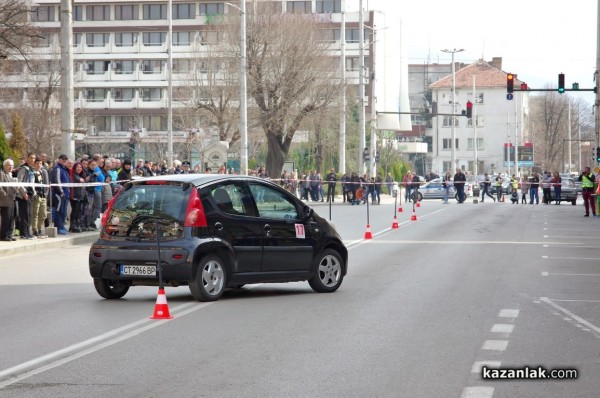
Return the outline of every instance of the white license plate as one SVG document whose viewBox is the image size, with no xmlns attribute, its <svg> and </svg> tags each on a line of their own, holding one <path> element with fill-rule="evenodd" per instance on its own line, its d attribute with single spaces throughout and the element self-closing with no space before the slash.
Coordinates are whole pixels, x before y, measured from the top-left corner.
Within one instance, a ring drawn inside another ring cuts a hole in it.
<svg viewBox="0 0 600 398">
<path fill-rule="evenodd" d="M 120 274 L 124 276 L 139 276 L 156 277 L 156 266 L 140 265 L 121 265 L 120 270 Z"/>
</svg>

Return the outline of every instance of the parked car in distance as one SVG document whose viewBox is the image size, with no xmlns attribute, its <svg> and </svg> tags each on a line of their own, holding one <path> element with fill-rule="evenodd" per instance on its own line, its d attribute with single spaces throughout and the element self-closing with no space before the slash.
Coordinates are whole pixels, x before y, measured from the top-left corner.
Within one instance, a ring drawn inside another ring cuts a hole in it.
<svg viewBox="0 0 600 398">
<path fill-rule="evenodd" d="M 561 177 L 561 190 L 560 201 L 571 202 L 572 205 L 576 205 L 577 200 L 578 196 L 578 191 L 573 178 Z M 553 188 L 551 191 L 551 201 L 554 202 L 555 200 L 555 193 Z"/>
<path fill-rule="evenodd" d="M 437 178 L 432 180 L 421 185 L 417 192 L 412 191 L 411 195 L 411 199 L 420 201 L 424 199 L 444 199 L 445 190 L 442 178 Z M 449 197 L 451 198 L 453 197 L 458 200 L 456 190 L 453 184 L 450 186 Z"/>
<path fill-rule="evenodd" d="M 188 286 L 194 298 L 200 301 L 213 301 L 219 299 L 227 287 L 237 288 L 250 283 L 307 281 L 316 292 L 333 292 L 339 288 L 347 271 L 348 252 L 335 228 L 292 194 L 275 184 L 263 179 L 253 177 L 211 174 L 182 174 L 143 178 L 128 182 L 110 202 L 101 219 L 100 236 L 89 250 L 89 268 L 97 293 L 105 299 L 120 299 L 132 286 L 159 286 L 161 277 L 163 286 Z"/>
</svg>

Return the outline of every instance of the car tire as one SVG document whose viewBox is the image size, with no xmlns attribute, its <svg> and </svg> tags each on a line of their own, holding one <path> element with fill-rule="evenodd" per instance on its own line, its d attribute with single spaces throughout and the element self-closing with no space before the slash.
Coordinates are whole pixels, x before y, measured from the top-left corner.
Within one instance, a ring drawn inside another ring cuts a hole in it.
<svg viewBox="0 0 600 398">
<path fill-rule="evenodd" d="M 189 288 L 193 296 L 196 300 L 205 302 L 218 300 L 222 296 L 227 285 L 227 273 L 224 262 L 219 256 L 213 255 L 209 255 L 201 258 L 197 268 L 195 278 L 189 284 Z"/>
<path fill-rule="evenodd" d="M 571 203 L 574 207 L 576 204 L 576 199 L 575 199 L 571 201 Z"/>
<path fill-rule="evenodd" d="M 340 286 L 343 280 L 343 261 L 338 252 L 332 249 L 326 249 L 318 255 L 314 275 L 308 282 L 312 289 L 320 293 L 330 293 L 336 291 Z"/>
<path fill-rule="evenodd" d="M 122 284 L 115 280 L 96 278 L 94 278 L 94 286 L 98 294 L 102 297 L 106 299 L 119 299 L 123 297 L 128 291 L 130 287 L 129 285 Z"/>
<path fill-rule="evenodd" d="M 419 201 L 419 202 L 423 200 L 423 196 L 422 193 L 418 192 L 416 193 L 411 194 L 411 199 L 414 201 Z M 415 198 L 416 196 L 416 200 Z"/>
</svg>

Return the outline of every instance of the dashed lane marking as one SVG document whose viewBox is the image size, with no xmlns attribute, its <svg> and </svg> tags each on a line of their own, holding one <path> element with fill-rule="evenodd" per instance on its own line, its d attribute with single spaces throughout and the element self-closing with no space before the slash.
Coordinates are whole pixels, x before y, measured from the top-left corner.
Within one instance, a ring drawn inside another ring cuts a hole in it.
<svg viewBox="0 0 600 398">
<path fill-rule="evenodd" d="M 510 324 L 496 324 L 494 325 L 493 325 L 490 331 L 490 332 L 495 333 L 512 333 L 514 329 L 514 325 Z"/>
<path fill-rule="evenodd" d="M 468 387 L 464 388 L 462 393 L 461 398 L 492 398 L 494 391 L 494 387 L 486 387 L 478 386 L 476 387 Z"/>
<path fill-rule="evenodd" d="M 516 309 L 503 309 L 499 312 L 498 317 L 509 318 L 515 318 L 519 316 L 520 310 Z"/>
<path fill-rule="evenodd" d="M 485 366 L 489 368 L 499 368 L 501 365 L 501 361 L 487 361 L 483 360 L 485 361 L 478 361 L 474 362 L 473 367 L 472 365 L 471 373 L 475 373 L 480 374 L 481 372 L 482 367 Z"/>
<path fill-rule="evenodd" d="M 504 351 L 505 351 L 508 345 L 508 340 L 485 340 L 481 349 L 483 350 Z"/>
<path fill-rule="evenodd" d="M 598 257 L 590 258 L 570 257 L 563 257 L 549 256 L 545 255 L 541 257 L 544 259 L 551 259 L 570 260 L 583 260 L 598 261 L 599 259 Z"/>
<path fill-rule="evenodd" d="M 557 276 L 600 276 L 600 274 L 596 273 L 589 274 L 569 273 L 559 273 L 541 272 L 542 276 L 548 276 L 552 275 Z"/>
</svg>

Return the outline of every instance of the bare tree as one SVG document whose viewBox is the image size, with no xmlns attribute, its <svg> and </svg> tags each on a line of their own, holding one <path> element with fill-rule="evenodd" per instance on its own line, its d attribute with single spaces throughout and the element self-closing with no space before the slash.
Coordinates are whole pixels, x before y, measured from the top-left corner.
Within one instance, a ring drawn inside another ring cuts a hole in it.
<svg viewBox="0 0 600 398">
<path fill-rule="evenodd" d="M 0 58 L 4 58 L 13 57 L 27 59 L 26 53 L 28 48 L 33 40 L 40 37 L 38 31 L 31 25 L 28 17 L 29 13 L 28 1 L 24 0 L 3 0 L 0 4 Z"/>
<path fill-rule="evenodd" d="M 268 148 L 266 166 L 269 175 L 279 175 L 288 154 L 294 134 L 307 116 L 324 109 L 336 103 L 344 86 L 339 77 L 339 62 L 332 58 L 329 45 L 323 38 L 319 24 L 311 16 L 262 12 L 260 13 L 249 12 L 247 22 L 247 58 L 249 91 L 254 103 L 249 112 L 256 111 L 258 121 L 266 136 Z"/>
</svg>

